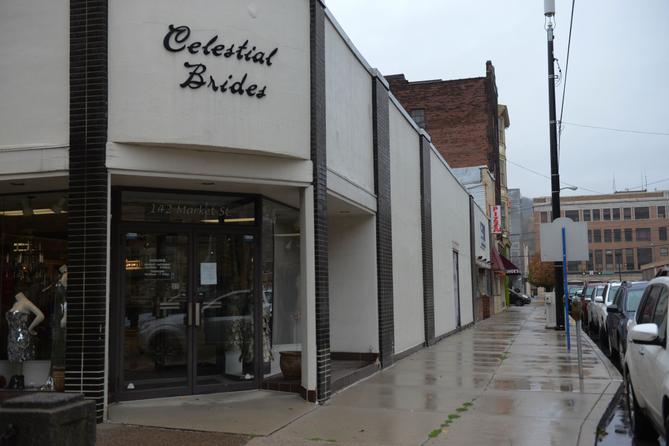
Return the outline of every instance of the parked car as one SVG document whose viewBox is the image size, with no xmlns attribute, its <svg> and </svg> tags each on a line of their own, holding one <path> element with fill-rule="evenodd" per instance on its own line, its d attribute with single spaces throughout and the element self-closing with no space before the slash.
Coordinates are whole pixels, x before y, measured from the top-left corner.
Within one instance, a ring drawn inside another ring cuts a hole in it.
<svg viewBox="0 0 669 446">
<path fill-rule="evenodd" d="M 607 313 L 607 309 L 613 302 L 615 296 L 621 285 L 621 282 L 612 282 L 605 285 L 602 296 L 596 296 L 594 302 L 591 303 L 592 307 L 593 320 L 592 318 L 594 333 L 598 334 L 600 340 L 605 341 L 607 334 L 606 325 Z"/>
<path fill-rule="evenodd" d="M 568 294 L 570 302 L 574 302 L 574 299 L 579 298 L 582 292 L 584 287 L 581 285 L 576 285 L 578 286 L 570 285 L 569 288 Z"/>
<path fill-rule="evenodd" d="M 580 296 L 582 309 L 582 326 L 587 327 L 589 322 L 588 317 L 588 305 L 591 299 L 591 295 L 593 291 L 596 286 L 602 284 L 597 282 L 589 283 L 585 282 L 584 286 Z"/>
<path fill-rule="evenodd" d="M 510 292 L 514 292 L 523 300 L 524 304 L 530 304 L 533 302 L 532 301 L 531 297 L 527 296 L 528 295 L 522 293 L 518 288 L 514 288 L 516 289 L 510 290 Z"/>
<path fill-rule="evenodd" d="M 659 277 L 650 281 L 644 293 L 635 316 L 635 321 L 630 323 L 625 361 L 626 389 L 633 430 L 637 439 L 651 439 L 659 434 L 666 438 L 669 427 L 669 354 L 667 350 L 667 311 L 669 299 L 669 277 Z"/>
<path fill-rule="evenodd" d="M 509 302 L 511 305 L 522 306 L 531 303 L 531 299 L 530 298 L 519 293 L 511 289 L 509 291 Z"/>
<path fill-rule="evenodd" d="M 627 325 L 629 320 L 633 320 L 643 293 L 649 282 L 623 282 L 618 290 L 611 305 L 607 309 L 607 321 L 606 319 L 608 348 L 611 355 L 617 357 L 622 367 L 627 341 Z"/>
<path fill-rule="evenodd" d="M 600 284 L 595 284 L 591 290 L 590 299 L 584 309 L 587 314 L 587 326 L 591 333 L 598 333 L 598 327 L 595 326 L 596 321 L 595 316 L 595 305 L 597 297 L 602 297 L 606 289 L 607 285 L 605 282 Z"/>
</svg>

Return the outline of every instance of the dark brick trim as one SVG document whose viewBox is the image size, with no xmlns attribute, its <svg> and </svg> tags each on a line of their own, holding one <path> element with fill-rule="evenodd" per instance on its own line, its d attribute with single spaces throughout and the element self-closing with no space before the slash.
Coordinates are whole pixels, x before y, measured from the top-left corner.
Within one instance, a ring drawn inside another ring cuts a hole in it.
<svg viewBox="0 0 669 446">
<path fill-rule="evenodd" d="M 420 134 L 420 164 L 421 182 L 420 186 L 421 192 L 421 219 L 423 280 L 424 314 L 425 343 L 427 346 L 434 344 L 435 336 L 434 298 L 432 240 L 431 188 L 431 165 L 430 161 L 431 153 L 430 144 L 425 135 Z"/>
<path fill-rule="evenodd" d="M 472 307 L 473 317 L 472 321 L 476 321 L 478 312 L 478 306 L 480 302 L 478 298 L 479 291 L 478 276 L 478 267 L 476 261 L 476 252 L 477 247 L 476 242 L 476 235 L 480 228 L 476 225 L 475 212 L 475 204 L 473 196 L 469 194 L 469 210 L 470 232 L 470 265 L 472 289 Z"/>
<path fill-rule="evenodd" d="M 102 421 L 104 399 L 106 308 L 107 280 L 108 179 L 105 165 L 107 134 L 108 69 L 107 65 L 108 43 L 108 0 L 70 0 L 70 105 L 68 246 L 68 321 L 66 344 L 66 364 L 65 387 L 67 392 L 83 393 L 86 398 L 95 400 L 97 420 Z"/>
<path fill-rule="evenodd" d="M 394 306 L 393 285 L 391 191 L 390 149 L 389 122 L 389 94 L 387 85 L 381 77 L 377 76 L 372 79 L 373 107 L 373 140 L 375 183 L 375 191 L 377 198 L 376 231 L 378 315 L 378 327 L 380 360 L 383 367 L 387 367 L 393 363 L 394 349 Z"/>
<path fill-rule="evenodd" d="M 377 364 L 372 363 L 360 368 L 356 370 L 352 373 L 348 375 L 342 377 L 332 382 L 332 392 L 336 392 L 345 388 L 361 380 L 370 376 L 379 370 Z"/>
<path fill-rule="evenodd" d="M 311 390 L 306 390 L 304 387 L 300 386 L 299 393 L 302 397 L 304 399 L 310 402 L 314 403 L 317 401 L 316 392 L 317 391 Z"/>
<path fill-rule="evenodd" d="M 325 8 L 319 0 L 310 0 L 310 42 L 311 110 L 311 157 L 313 165 L 315 260 L 316 326 L 317 399 L 320 403 L 329 399 L 331 390 L 330 342 L 329 299 L 328 249 L 327 196 L 326 123 L 325 47 Z"/>
<path fill-rule="evenodd" d="M 332 361 L 357 361 L 371 363 L 375 362 L 379 358 L 379 354 L 375 353 L 365 352 L 338 352 L 332 351 L 330 355 Z"/>
</svg>

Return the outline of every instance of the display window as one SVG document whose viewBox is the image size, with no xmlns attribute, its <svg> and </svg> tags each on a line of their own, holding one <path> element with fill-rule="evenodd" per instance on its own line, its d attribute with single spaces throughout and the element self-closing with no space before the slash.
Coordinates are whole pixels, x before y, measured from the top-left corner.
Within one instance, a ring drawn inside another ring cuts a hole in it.
<svg viewBox="0 0 669 446">
<path fill-rule="evenodd" d="M 67 193 L 63 192 L 0 195 L 0 388 L 11 390 L 51 390 L 64 391 L 65 347 L 67 318 Z"/>
<path fill-rule="evenodd" d="M 291 375 L 291 371 L 281 370 L 281 356 L 294 355 L 298 357 L 302 349 L 301 339 L 302 323 L 299 300 L 300 262 L 300 239 L 299 210 L 265 198 L 263 204 L 262 252 L 263 258 L 262 278 L 263 294 L 263 320 L 264 372 L 266 377 L 281 373 Z M 286 363 L 284 358 L 284 369 Z"/>
</svg>

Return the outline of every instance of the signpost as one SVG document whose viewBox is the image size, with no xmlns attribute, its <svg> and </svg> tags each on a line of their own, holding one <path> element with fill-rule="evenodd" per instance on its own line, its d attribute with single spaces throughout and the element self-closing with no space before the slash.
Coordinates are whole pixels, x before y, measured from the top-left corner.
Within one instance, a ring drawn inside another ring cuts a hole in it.
<svg viewBox="0 0 669 446">
<path fill-rule="evenodd" d="M 568 290 L 567 261 L 589 261 L 587 233 L 587 223 L 575 222 L 568 218 L 559 218 L 550 223 L 541 224 L 540 231 L 541 261 L 562 261 L 564 291 L 564 307 L 567 351 L 571 349 L 570 340 L 569 307 Z M 580 331 L 580 318 L 576 321 L 577 327 L 577 340 L 579 367 L 579 375 L 582 379 L 582 365 Z"/>
</svg>

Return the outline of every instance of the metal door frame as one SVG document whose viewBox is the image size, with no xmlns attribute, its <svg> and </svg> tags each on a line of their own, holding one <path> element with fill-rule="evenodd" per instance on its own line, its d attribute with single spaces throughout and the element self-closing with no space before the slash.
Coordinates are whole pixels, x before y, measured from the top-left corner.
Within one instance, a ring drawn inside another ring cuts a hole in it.
<svg viewBox="0 0 669 446">
<path fill-rule="evenodd" d="M 215 193 L 198 191 L 121 187 L 113 187 L 112 194 L 111 257 L 109 264 L 110 268 L 109 345 L 109 401 L 120 401 L 244 390 L 257 389 L 262 388 L 263 376 L 262 320 L 262 258 L 262 200 L 260 195 L 237 193 Z M 187 385 L 183 386 L 131 391 L 125 389 L 123 376 L 125 300 L 123 294 L 125 279 L 123 265 L 124 235 L 128 232 L 158 232 L 188 235 L 188 279 L 187 289 L 189 307 L 193 305 L 194 300 L 195 258 L 195 238 L 198 234 L 235 235 L 254 235 L 254 312 L 253 316 L 254 327 L 255 376 L 253 380 L 227 385 L 196 385 L 195 338 L 194 327 L 188 327 Z M 236 196 L 253 198 L 255 206 L 255 224 L 246 226 L 221 226 L 185 223 L 129 222 L 121 221 L 122 191 L 152 192 L 163 194 L 178 194 L 216 196 Z"/>
</svg>

